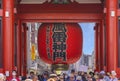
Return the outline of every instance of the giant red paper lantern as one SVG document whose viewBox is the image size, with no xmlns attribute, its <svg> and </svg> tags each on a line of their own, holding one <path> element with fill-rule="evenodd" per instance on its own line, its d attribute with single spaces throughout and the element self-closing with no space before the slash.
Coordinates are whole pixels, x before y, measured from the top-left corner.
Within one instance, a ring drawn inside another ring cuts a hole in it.
<svg viewBox="0 0 120 81">
<path fill-rule="evenodd" d="M 78 60 L 79 60 L 82 53 L 82 49 L 83 39 L 81 27 L 80 28 L 79 24 L 75 23 L 44 23 L 39 27 L 38 34 L 38 49 L 40 58 L 45 62 L 51 64 L 69 64 L 74 63 Z"/>
</svg>

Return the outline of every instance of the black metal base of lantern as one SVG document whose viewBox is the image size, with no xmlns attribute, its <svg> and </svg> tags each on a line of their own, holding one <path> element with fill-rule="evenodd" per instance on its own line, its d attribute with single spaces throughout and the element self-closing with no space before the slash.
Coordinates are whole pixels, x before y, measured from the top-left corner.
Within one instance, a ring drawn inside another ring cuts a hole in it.
<svg viewBox="0 0 120 81">
<path fill-rule="evenodd" d="M 69 64 L 52 64 L 51 68 L 55 70 L 59 70 L 62 71 L 70 69 L 69 68 Z"/>
</svg>

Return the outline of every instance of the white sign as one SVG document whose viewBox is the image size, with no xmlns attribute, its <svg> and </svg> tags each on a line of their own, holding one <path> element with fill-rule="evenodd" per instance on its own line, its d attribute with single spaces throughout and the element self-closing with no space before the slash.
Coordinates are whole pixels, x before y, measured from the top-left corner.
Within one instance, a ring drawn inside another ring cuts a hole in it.
<svg viewBox="0 0 120 81">
<path fill-rule="evenodd" d="M 9 76 L 9 71 L 5 71 L 5 75 L 8 76 Z"/>
<path fill-rule="evenodd" d="M 115 11 L 111 11 L 111 16 L 114 17 L 115 15 Z"/>
<path fill-rule="evenodd" d="M 6 11 L 5 13 L 5 17 L 9 17 L 9 11 Z"/>
<path fill-rule="evenodd" d="M 88 70 L 88 66 L 82 65 L 80 65 L 79 71 L 87 72 Z"/>
</svg>

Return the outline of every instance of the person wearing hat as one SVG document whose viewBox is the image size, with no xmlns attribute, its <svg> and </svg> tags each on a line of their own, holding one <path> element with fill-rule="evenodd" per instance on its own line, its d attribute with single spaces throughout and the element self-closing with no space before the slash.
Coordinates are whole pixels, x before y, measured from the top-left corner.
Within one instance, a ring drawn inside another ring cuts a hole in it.
<svg viewBox="0 0 120 81">
<path fill-rule="evenodd" d="M 57 81 L 55 79 L 51 78 L 50 78 L 46 81 Z"/>
<path fill-rule="evenodd" d="M 110 81 L 110 77 L 108 76 L 107 75 L 105 71 L 101 71 L 100 74 L 100 76 L 103 76 L 103 80 L 106 81 Z"/>
<path fill-rule="evenodd" d="M 81 76 L 77 76 L 76 79 L 76 81 L 82 81 L 82 80 Z"/>
<path fill-rule="evenodd" d="M 118 81 L 117 77 L 115 76 L 117 75 L 115 71 L 113 71 L 115 70 L 111 71 L 111 77 L 110 81 Z"/>
<path fill-rule="evenodd" d="M 27 79 L 24 81 L 34 81 L 31 79 Z"/>
<path fill-rule="evenodd" d="M 101 70 L 103 71 L 100 71 L 100 74 L 103 75 L 105 74 L 105 71 Z"/>
<path fill-rule="evenodd" d="M 53 73 L 51 75 L 50 73 L 49 79 L 46 81 L 57 81 L 58 79 L 57 74 Z"/>
</svg>

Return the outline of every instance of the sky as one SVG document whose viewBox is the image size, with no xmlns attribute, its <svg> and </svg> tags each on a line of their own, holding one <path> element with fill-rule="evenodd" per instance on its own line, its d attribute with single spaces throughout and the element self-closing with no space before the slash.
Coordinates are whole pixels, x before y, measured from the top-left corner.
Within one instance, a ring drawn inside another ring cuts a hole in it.
<svg viewBox="0 0 120 81">
<path fill-rule="evenodd" d="M 83 53 L 86 54 L 92 54 L 92 53 L 94 49 L 94 28 L 93 30 L 95 23 L 79 23 L 80 27 L 81 26 L 83 33 Z"/>
</svg>

